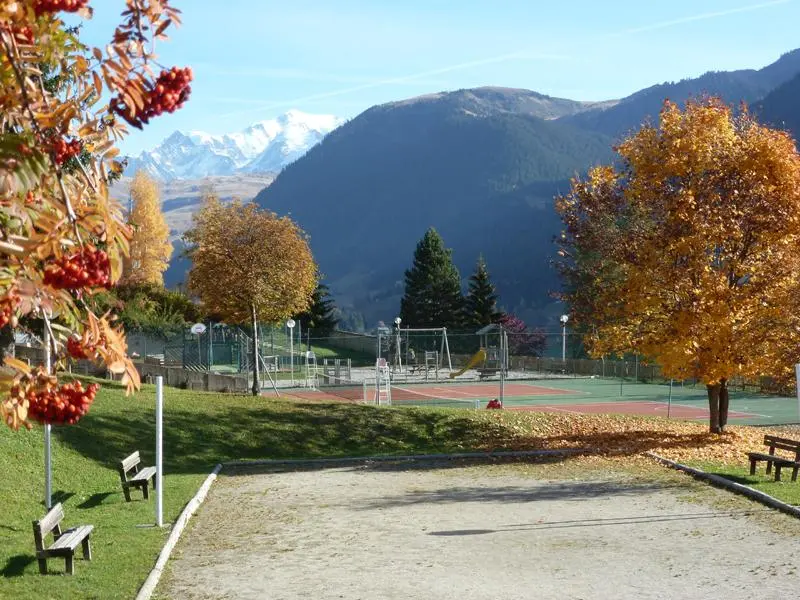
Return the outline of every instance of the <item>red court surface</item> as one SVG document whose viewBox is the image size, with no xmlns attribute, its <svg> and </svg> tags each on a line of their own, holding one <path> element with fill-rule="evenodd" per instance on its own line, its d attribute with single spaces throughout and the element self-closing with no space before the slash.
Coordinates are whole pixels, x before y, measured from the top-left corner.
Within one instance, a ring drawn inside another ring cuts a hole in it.
<svg viewBox="0 0 800 600">
<path fill-rule="evenodd" d="M 487 399 L 497 397 L 499 392 L 498 383 L 491 383 L 464 385 L 460 384 L 437 384 L 415 385 L 392 384 L 392 400 L 405 401 L 403 400 L 422 401 Z M 322 387 L 318 390 L 300 390 L 282 391 L 282 393 L 296 398 L 310 400 L 345 400 L 358 401 L 363 399 L 363 387 L 357 384 L 352 386 L 342 386 Z M 534 397 L 556 395 L 587 395 L 586 392 L 520 383 L 505 383 L 505 396 Z M 374 388 L 369 384 L 366 389 L 368 398 L 374 393 Z"/>
<path fill-rule="evenodd" d="M 558 413 L 588 414 L 627 414 L 643 416 L 669 416 L 673 418 L 686 419 L 708 419 L 709 415 L 708 409 L 673 403 L 670 407 L 666 402 L 648 401 L 629 401 L 627 402 L 608 402 L 585 404 L 543 405 L 511 406 L 507 410 L 517 410 Z M 761 416 L 756 414 L 733 411 L 729 411 L 729 418 L 751 418 Z"/>
</svg>

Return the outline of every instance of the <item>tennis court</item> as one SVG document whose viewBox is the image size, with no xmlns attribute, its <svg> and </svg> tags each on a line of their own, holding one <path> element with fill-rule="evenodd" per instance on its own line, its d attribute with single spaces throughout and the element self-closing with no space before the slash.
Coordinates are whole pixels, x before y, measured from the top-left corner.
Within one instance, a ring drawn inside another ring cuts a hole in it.
<svg viewBox="0 0 800 600">
<path fill-rule="evenodd" d="M 694 385 L 642 383 L 606 378 L 563 378 L 542 380 L 508 380 L 504 387 L 504 405 L 505 409 L 571 413 L 608 413 L 704 420 L 709 418 L 706 390 L 703 385 Z M 500 383 L 496 381 L 479 383 L 444 382 L 414 383 L 391 383 L 391 402 L 393 406 L 418 406 L 468 408 L 485 408 L 488 401 L 500 397 Z M 730 397 L 729 421 L 733 424 L 760 425 L 798 423 L 800 419 L 797 399 L 760 394 L 731 388 Z M 374 387 L 363 382 L 352 382 L 352 385 L 326 386 L 318 390 L 289 391 L 292 396 L 305 399 L 326 400 L 374 401 Z"/>
</svg>

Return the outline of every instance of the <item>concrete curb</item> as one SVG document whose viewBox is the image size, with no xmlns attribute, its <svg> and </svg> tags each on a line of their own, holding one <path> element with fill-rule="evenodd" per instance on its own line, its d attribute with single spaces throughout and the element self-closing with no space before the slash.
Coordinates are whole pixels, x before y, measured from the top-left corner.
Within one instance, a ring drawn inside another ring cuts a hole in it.
<svg viewBox="0 0 800 600">
<path fill-rule="evenodd" d="M 705 472 L 700 469 L 687 466 L 662 457 L 652 452 L 646 452 L 645 454 L 660 463 L 671 468 L 684 472 L 698 479 L 704 480 L 716 486 L 724 488 L 780 511 L 790 515 L 796 518 L 800 518 L 800 507 L 788 504 L 767 494 L 744 485 L 732 481 L 721 476 Z"/>
<path fill-rule="evenodd" d="M 221 464 L 226 467 L 269 466 L 315 464 L 354 464 L 366 462 L 430 461 L 437 460 L 479 459 L 484 460 L 494 458 L 513 458 L 559 456 L 565 456 L 583 453 L 589 450 L 581 449 L 566 448 L 551 450 L 510 451 L 441 454 L 407 455 L 389 456 L 385 455 L 358 457 L 326 458 L 316 459 L 278 459 L 243 461 L 229 461 Z"/>
<path fill-rule="evenodd" d="M 222 464 L 218 464 L 205 480 L 195 495 L 187 504 L 174 524 L 167 540 L 159 555 L 155 565 L 137 594 L 136 600 L 149 600 L 153 593 L 159 581 L 164 568 L 172 552 L 189 520 L 203 502 L 211 486 L 222 468 Z"/>
<path fill-rule="evenodd" d="M 500 458 L 504 457 L 511 458 L 558 456 L 565 456 L 583 453 L 585 449 L 566 449 L 552 450 L 512 451 L 477 453 L 443 454 L 353 457 L 312 459 L 285 459 L 242 461 L 230 461 L 217 464 L 195 495 L 189 502 L 173 525 L 170 535 L 160 553 L 155 565 L 134 600 L 149 600 L 159 581 L 164 568 L 172 552 L 189 520 L 203 502 L 217 476 L 224 467 L 249 466 L 265 466 L 319 464 L 354 464 L 368 462 L 384 462 L 434 460 L 480 459 Z"/>
</svg>

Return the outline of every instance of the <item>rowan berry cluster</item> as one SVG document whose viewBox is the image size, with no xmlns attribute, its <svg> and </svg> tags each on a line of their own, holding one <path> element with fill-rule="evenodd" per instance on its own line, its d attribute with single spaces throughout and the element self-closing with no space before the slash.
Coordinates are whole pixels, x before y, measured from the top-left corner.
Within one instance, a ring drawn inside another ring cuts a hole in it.
<svg viewBox="0 0 800 600">
<path fill-rule="evenodd" d="M 95 354 L 94 348 L 84 346 L 80 338 L 72 337 L 68 339 L 66 346 L 68 354 L 75 359 L 89 359 L 94 358 Z"/>
<path fill-rule="evenodd" d="M 68 142 L 62 137 L 59 137 L 52 142 L 51 148 L 56 164 L 61 165 L 71 158 L 80 154 L 82 150 L 82 144 L 79 139 L 74 139 Z"/>
<path fill-rule="evenodd" d="M 80 382 L 62 384 L 59 388 L 37 391 L 33 389 L 28 391 L 27 396 L 29 403 L 28 411 L 30 416 L 40 422 L 54 424 L 74 424 L 87 413 L 95 398 L 99 385 L 90 383 L 85 390 Z M 18 391 L 12 389 L 12 396 L 17 395 Z"/>
<path fill-rule="evenodd" d="M 184 68 L 173 67 L 168 71 L 162 71 L 156 81 L 143 100 L 143 106 L 127 107 L 122 95 L 116 97 L 111 100 L 110 109 L 139 127 L 141 123 L 146 123 L 153 117 L 158 116 L 166 112 L 171 113 L 181 108 L 190 95 L 191 91 L 190 83 L 193 78 L 192 69 L 188 67 Z M 133 111 L 128 110 L 133 107 Z"/>
<path fill-rule="evenodd" d="M 107 253 L 102 250 L 98 250 L 92 247 L 85 247 L 78 253 L 68 256 L 63 256 L 54 263 L 49 265 L 45 268 L 44 283 L 58 289 L 68 289 L 73 290 L 102 287 L 109 288 L 111 284 L 110 263 Z"/>
<path fill-rule="evenodd" d="M 20 302 L 20 298 L 15 293 L 11 292 L 4 298 L 0 302 L 0 329 L 10 324 L 14 327 L 16 324 L 16 318 L 15 311 L 16 307 Z"/>
<path fill-rule="evenodd" d="M 53 13 L 61 11 L 70 12 L 77 12 L 88 5 L 89 0 L 36 0 L 34 8 L 37 17 L 47 13 Z"/>
</svg>

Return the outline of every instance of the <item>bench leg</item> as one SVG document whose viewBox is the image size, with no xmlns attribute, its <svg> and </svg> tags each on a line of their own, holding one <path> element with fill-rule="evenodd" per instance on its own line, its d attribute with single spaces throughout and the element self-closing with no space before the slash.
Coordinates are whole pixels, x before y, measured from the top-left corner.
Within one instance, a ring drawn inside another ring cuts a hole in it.
<svg viewBox="0 0 800 600">
<path fill-rule="evenodd" d="M 92 558 L 90 542 L 90 538 L 88 535 L 82 542 L 83 556 L 84 560 L 91 561 Z"/>
<path fill-rule="evenodd" d="M 70 555 L 65 556 L 66 566 L 66 573 L 70 575 L 74 575 L 74 555 L 70 554 Z"/>
<path fill-rule="evenodd" d="M 775 481 L 781 481 L 781 473 L 782 465 L 777 463 L 775 465 Z"/>
<path fill-rule="evenodd" d="M 47 574 L 47 560 L 43 558 L 39 558 L 38 563 L 40 574 L 44 575 Z"/>
<path fill-rule="evenodd" d="M 792 482 L 796 482 L 797 480 L 799 467 L 793 467 L 792 477 L 791 480 Z"/>
<path fill-rule="evenodd" d="M 767 461 L 766 472 L 767 476 L 768 475 L 771 473 L 773 465 L 773 462 L 771 461 Z"/>
<path fill-rule="evenodd" d="M 123 488 L 123 492 L 126 502 L 131 502 L 130 490 L 129 486 L 124 485 Z"/>
<path fill-rule="evenodd" d="M 143 495 L 143 496 L 145 500 L 149 499 L 148 481 L 147 483 L 146 481 L 142 487 Z"/>
<path fill-rule="evenodd" d="M 755 475 L 756 469 L 756 465 L 757 461 L 755 459 L 751 459 L 750 462 L 750 475 Z"/>
</svg>

